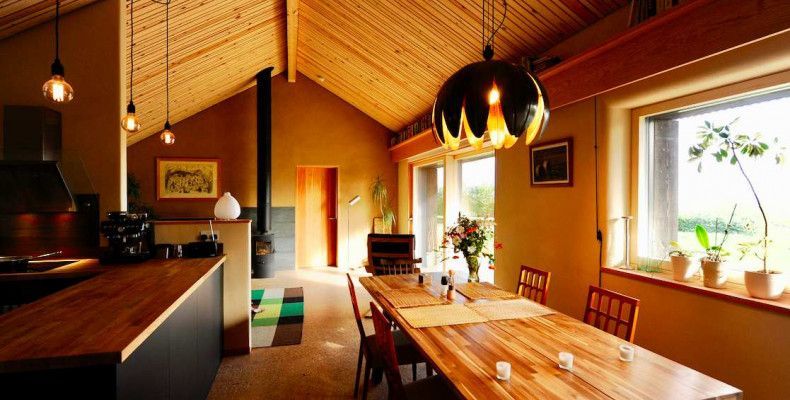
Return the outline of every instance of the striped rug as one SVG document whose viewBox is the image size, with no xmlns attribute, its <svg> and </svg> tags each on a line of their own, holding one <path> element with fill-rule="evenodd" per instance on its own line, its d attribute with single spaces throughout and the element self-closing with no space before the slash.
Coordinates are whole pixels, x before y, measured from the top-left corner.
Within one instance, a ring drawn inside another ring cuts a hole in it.
<svg viewBox="0 0 790 400">
<path fill-rule="evenodd" d="M 253 308 L 251 322 L 251 331 L 252 347 L 269 347 L 301 344 L 304 315 L 304 299 L 302 286 L 294 288 L 270 288 L 251 290 Z"/>
</svg>

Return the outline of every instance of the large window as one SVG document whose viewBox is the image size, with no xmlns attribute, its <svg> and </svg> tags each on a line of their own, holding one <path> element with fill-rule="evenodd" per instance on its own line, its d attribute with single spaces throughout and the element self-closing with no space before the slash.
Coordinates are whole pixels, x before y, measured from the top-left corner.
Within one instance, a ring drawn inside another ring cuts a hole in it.
<svg viewBox="0 0 790 400">
<path fill-rule="evenodd" d="M 759 195 L 768 218 L 769 238 L 768 264 L 771 269 L 790 270 L 790 167 L 776 162 L 774 157 L 790 144 L 790 89 L 645 118 L 640 143 L 639 214 L 638 249 L 641 267 L 650 267 L 649 263 L 666 258 L 670 242 L 677 241 L 685 248 L 702 252 L 695 235 L 695 226 L 702 225 L 709 231 L 712 240 L 723 238 L 725 228 L 733 210 L 737 206 L 728 237 L 723 247 L 730 253 L 728 260 L 732 268 L 743 270 L 760 268 L 763 263 L 752 254 L 741 257 L 740 244 L 760 240 L 765 226 L 755 199 L 731 152 L 719 162 L 712 148 L 699 160 L 693 160 L 689 149 L 705 140 L 699 133 L 708 125 L 718 127 L 731 124 L 733 134 L 744 134 L 759 138 L 768 148 L 762 157 L 751 157 L 738 152 L 739 159 Z"/>
<path fill-rule="evenodd" d="M 495 161 L 492 151 L 481 154 L 456 154 L 443 156 L 440 161 L 433 161 L 415 164 L 413 171 L 413 232 L 416 237 L 416 255 L 423 259 L 422 269 L 428 271 L 440 271 L 444 266 L 455 269 L 464 269 L 466 265 L 464 259 L 452 259 L 453 254 L 441 250 L 444 231 L 456 221 L 459 212 L 469 217 L 486 220 L 493 224 L 494 212 Z M 494 271 L 489 268 L 485 260 L 481 260 L 480 276 L 481 280 L 493 282 Z M 488 243 L 489 248 L 493 251 L 493 243 Z"/>
<path fill-rule="evenodd" d="M 445 170 L 443 161 L 414 168 L 414 184 L 413 203 L 414 207 L 413 220 L 413 227 L 416 240 L 416 256 L 423 259 L 422 269 L 435 270 L 443 258 L 443 254 L 439 251 L 442 241 L 442 235 L 444 230 L 445 192 Z"/>
</svg>

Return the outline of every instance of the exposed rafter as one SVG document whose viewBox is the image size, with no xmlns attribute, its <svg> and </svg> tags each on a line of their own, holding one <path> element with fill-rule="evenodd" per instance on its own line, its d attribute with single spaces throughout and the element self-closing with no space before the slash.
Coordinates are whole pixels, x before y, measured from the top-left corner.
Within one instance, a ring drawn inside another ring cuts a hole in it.
<svg viewBox="0 0 790 400">
<path fill-rule="evenodd" d="M 287 29 L 287 77 L 289 82 L 295 82 L 297 73 L 297 65 L 298 31 L 299 17 L 298 13 L 299 7 L 299 0 L 286 0 L 286 7 L 287 17 L 286 21 Z"/>
</svg>

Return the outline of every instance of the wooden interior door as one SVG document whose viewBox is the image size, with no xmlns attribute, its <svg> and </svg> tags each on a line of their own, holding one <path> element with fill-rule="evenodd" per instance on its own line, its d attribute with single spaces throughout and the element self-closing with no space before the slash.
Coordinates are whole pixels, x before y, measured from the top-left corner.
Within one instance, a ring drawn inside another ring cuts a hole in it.
<svg viewBox="0 0 790 400">
<path fill-rule="evenodd" d="M 296 252 L 295 256 L 296 267 L 337 266 L 337 168 L 325 167 L 309 167 L 297 166 L 296 200 Z"/>
</svg>

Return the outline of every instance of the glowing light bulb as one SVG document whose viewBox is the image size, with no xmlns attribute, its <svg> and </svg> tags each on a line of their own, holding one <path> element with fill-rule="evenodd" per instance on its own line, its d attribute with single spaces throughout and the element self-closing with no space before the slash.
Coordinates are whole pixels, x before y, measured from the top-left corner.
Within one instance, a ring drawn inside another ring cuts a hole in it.
<svg viewBox="0 0 790 400">
<path fill-rule="evenodd" d="M 42 86 L 42 91 L 44 96 L 51 101 L 58 103 L 66 103 L 72 100 L 74 93 L 73 89 L 69 83 L 65 81 L 64 77 L 61 75 L 55 74 Z"/>
<path fill-rule="evenodd" d="M 164 129 L 160 135 L 160 139 L 163 144 L 167 145 L 171 145 L 175 143 L 175 138 L 176 140 L 175 134 L 171 131 L 171 127 L 169 121 L 164 124 Z"/>
<path fill-rule="evenodd" d="M 495 105 L 493 104 L 499 103 L 500 97 L 500 93 L 496 85 L 494 83 L 493 87 L 489 93 L 488 99 L 489 103 L 489 105 Z"/>
<path fill-rule="evenodd" d="M 487 123 L 487 132 L 491 141 L 492 146 L 496 149 L 509 148 L 516 142 L 517 138 L 509 133 L 504 117 L 500 99 L 501 95 L 495 82 L 489 94 L 489 109 Z"/>
<path fill-rule="evenodd" d="M 136 132 L 140 130 L 141 126 L 137 117 L 136 116 L 136 110 L 133 102 L 130 101 L 129 105 L 127 107 L 127 111 L 126 115 L 122 118 L 121 123 L 122 128 L 126 131 L 131 133 Z"/>
</svg>

